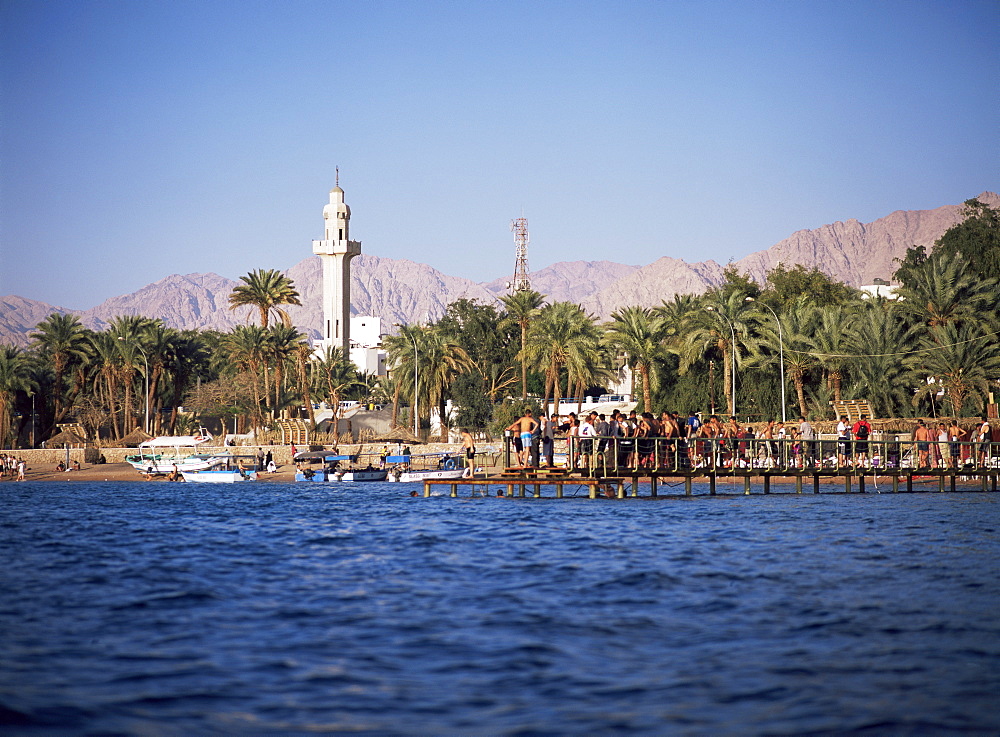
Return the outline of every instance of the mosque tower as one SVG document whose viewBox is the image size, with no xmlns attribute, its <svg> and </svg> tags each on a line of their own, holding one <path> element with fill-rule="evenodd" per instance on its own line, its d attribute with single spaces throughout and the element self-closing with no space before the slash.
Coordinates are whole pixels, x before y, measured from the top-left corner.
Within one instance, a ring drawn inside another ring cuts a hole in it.
<svg viewBox="0 0 1000 737">
<path fill-rule="evenodd" d="M 322 329 L 322 338 L 317 347 L 322 351 L 329 347 L 339 348 L 346 361 L 350 359 L 350 336 L 351 276 L 350 263 L 353 258 L 361 253 L 361 242 L 349 240 L 350 207 L 344 203 L 344 190 L 339 187 L 339 168 L 337 168 L 335 187 L 330 192 L 330 202 L 323 207 L 324 235 L 323 240 L 313 240 L 313 253 L 320 256 L 322 264 L 323 294 L 322 298 L 324 321 Z"/>
</svg>

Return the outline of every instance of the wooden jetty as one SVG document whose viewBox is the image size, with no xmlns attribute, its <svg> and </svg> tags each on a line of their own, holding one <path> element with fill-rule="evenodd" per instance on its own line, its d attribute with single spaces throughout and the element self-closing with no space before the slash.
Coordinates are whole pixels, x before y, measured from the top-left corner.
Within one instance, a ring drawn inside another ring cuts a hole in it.
<svg viewBox="0 0 1000 737">
<path fill-rule="evenodd" d="M 865 493 L 871 487 L 878 491 L 904 492 L 923 491 L 997 491 L 1000 460 L 990 447 L 979 461 L 980 443 L 960 457 L 965 461 L 952 467 L 922 468 L 905 463 L 855 462 L 849 453 L 843 461 L 834 457 L 834 463 L 824 462 L 821 453 L 811 464 L 805 458 L 793 459 L 771 445 L 761 445 L 761 453 L 751 444 L 741 456 L 719 444 L 693 464 L 684 450 L 675 447 L 673 453 L 654 458 L 648 467 L 630 467 L 608 462 L 608 455 L 577 456 L 571 446 L 567 455 L 568 465 L 552 467 L 513 466 L 507 463 L 499 474 L 455 479 L 437 479 L 424 481 L 424 497 L 430 497 L 435 487 L 446 486 L 451 497 L 458 497 L 461 490 L 473 496 L 499 496 L 525 498 L 565 498 L 567 487 L 574 489 L 574 498 L 585 488 L 588 499 L 613 498 L 659 497 L 664 487 L 683 487 L 683 496 L 692 496 L 694 483 L 707 484 L 709 496 L 717 494 L 721 484 L 741 489 L 748 496 L 755 484 L 766 494 L 772 493 L 772 485 L 793 485 L 796 495 L 808 489 L 813 493 L 842 488 L 844 493 Z M 884 458 L 895 449 L 886 442 L 882 448 L 870 448 Z M 870 441 L 871 446 L 879 445 L 878 441 Z"/>
</svg>

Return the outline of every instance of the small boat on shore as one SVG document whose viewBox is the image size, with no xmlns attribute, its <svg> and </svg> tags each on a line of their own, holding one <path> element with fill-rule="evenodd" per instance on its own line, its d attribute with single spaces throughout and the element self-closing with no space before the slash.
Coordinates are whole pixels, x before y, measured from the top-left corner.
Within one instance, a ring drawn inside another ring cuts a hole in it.
<svg viewBox="0 0 1000 737">
<path fill-rule="evenodd" d="M 420 482 L 429 479 L 460 479 L 465 471 L 465 458 L 454 454 L 445 452 L 412 455 L 406 454 L 388 456 L 386 461 L 392 465 L 388 474 L 388 481 L 401 483 Z"/>
<path fill-rule="evenodd" d="M 138 445 L 138 453 L 124 458 L 128 463 L 141 472 L 151 475 L 162 475 L 177 471 L 203 471 L 224 464 L 230 453 L 199 453 L 197 449 L 210 443 L 213 439 L 212 435 L 202 427 L 197 435 L 177 436 L 159 436 Z"/>
<path fill-rule="evenodd" d="M 362 482 L 385 481 L 389 470 L 373 465 L 372 460 L 376 457 L 369 454 L 363 455 L 339 455 L 324 450 L 298 453 L 294 458 L 296 469 L 295 481 L 324 483 L 329 482 Z"/>
<path fill-rule="evenodd" d="M 256 481 L 258 477 L 257 460 L 256 456 L 246 455 L 239 456 L 235 455 L 225 456 L 224 463 L 210 469 L 192 471 L 182 470 L 180 472 L 186 482 L 205 483 L 233 483 L 249 481 Z"/>
</svg>

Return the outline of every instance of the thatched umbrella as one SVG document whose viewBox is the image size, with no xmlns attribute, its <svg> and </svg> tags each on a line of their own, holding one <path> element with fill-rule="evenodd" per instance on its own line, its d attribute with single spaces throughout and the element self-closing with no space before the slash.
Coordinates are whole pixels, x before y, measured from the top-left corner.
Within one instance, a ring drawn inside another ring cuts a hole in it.
<svg viewBox="0 0 1000 737">
<path fill-rule="evenodd" d="M 397 426 L 391 429 L 387 432 L 373 438 L 373 442 L 378 442 L 404 444 L 424 444 L 424 442 L 414 435 L 412 431 L 406 428 Z"/>
<path fill-rule="evenodd" d="M 60 448 L 68 445 L 73 448 L 84 448 L 86 445 L 86 441 L 78 435 L 70 430 L 64 430 L 45 442 L 45 447 L 50 448 Z"/>
<path fill-rule="evenodd" d="M 140 444 L 149 440 L 153 437 L 138 427 L 119 441 L 122 447 L 138 447 Z"/>
</svg>

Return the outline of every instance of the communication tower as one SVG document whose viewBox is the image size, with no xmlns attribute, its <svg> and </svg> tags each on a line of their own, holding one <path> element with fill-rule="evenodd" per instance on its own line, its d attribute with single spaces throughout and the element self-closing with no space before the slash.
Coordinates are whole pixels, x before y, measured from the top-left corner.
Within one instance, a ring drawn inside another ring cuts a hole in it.
<svg viewBox="0 0 1000 737">
<path fill-rule="evenodd" d="M 530 290 L 530 284 L 527 257 L 527 249 L 529 238 L 526 217 L 521 217 L 511 221 L 511 229 L 515 234 L 515 250 L 516 256 L 513 280 L 506 286 L 513 292 Z"/>
</svg>

